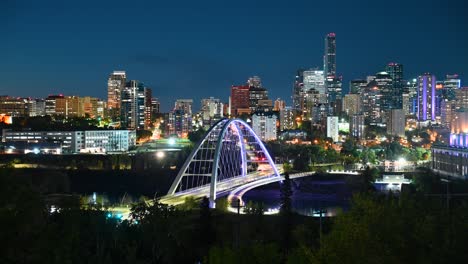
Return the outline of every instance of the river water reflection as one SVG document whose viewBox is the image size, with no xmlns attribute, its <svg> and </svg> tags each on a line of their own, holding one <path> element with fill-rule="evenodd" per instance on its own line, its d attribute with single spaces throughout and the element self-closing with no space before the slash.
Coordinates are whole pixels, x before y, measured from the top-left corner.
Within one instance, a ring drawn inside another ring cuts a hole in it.
<svg viewBox="0 0 468 264">
<path fill-rule="evenodd" d="M 292 187 L 293 191 L 292 200 L 292 204 L 295 211 L 300 214 L 310 216 L 319 216 L 320 209 L 322 211 L 322 216 L 335 216 L 339 211 L 348 209 L 350 200 L 352 193 L 350 189 L 344 180 L 318 180 L 310 178 L 292 179 Z M 273 183 L 252 190 L 244 194 L 243 199 L 246 204 L 250 201 L 257 203 L 260 202 L 264 204 L 266 209 L 277 209 L 280 205 L 280 187 L 282 183 Z"/>
</svg>

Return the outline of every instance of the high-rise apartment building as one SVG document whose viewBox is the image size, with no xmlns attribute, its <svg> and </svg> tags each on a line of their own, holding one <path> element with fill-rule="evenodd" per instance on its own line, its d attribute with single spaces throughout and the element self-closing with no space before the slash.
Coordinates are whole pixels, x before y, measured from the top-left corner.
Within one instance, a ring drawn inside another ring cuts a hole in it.
<svg viewBox="0 0 468 264">
<path fill-rule="evenodd" d="M 175 103 L 174 110 L 181 110 L 185 112 L 183 113 L 190 115 L 190 116 L 193 114 L 192 109 L 193 103 L 193 99 L 177 99 Z"/>
<path fill-rule="evenodd" d="M 120 115 L 121 125 L 123 128 L 134 129 L 145 129 L 145 109 L 146 105 L 145 90 L 144 84 L 140 82 L 135 80 L 131 80 L 126 84 L 124 89 L 121 92 L 121 101 L 120 109 L 121 113 Z"/>
<path fill-rule="evenodd" d="M 257 112 L 252 115 L 252 127 L 253 131 L 257 134 L 262 141 L 268 141 L 277 139 L 277 124 L 278 118 L 276 114 L 272 112 Z"/>
<path fill-rule="evenodd" d="M 291 107 L 286 107 L 280 110 L 280 129 L 281 131 L 295 129 L 295 118 L 296 118 L 295 114 L 295 110 Z"/>
<path fill-rule="evenodd" d="M 365 117 L 366 116 L 357 114 L 358 115 L 355 115 L 351 116 L 350 121 L 350 135 L 359 140 L 366 138 L 365 137 Z"/>
<path fill-rule="evenodd" d="M 201 102 L 201 110 L 202 118 L 204 123 L 210 125 L 212 120 L 218 120 L 223 117 L 223 104 L 220 100 L 213 97 L 209 97 L 211 98 L 202 99 Z"/>
<path fill-rule="evenodd" d="M 126 71 L 115 71 L 109 75 L 108 80 L 108 87 L 107 94 L 108 96 L 107 105 L 109 113 L 112 118 L 116 118 L 120 113 L 119 108 L 120 110 L 121 104 L 122 92 L 125 88 L 126 84 Z"/>
<path fill-rule="evenodd" d="M 417 100 L 417 117 L 418 121 L 436 121 L 436 80 L 435 76 L 427 73 L 418 77 L 418 88 L 417 93 L 418 91 Z"/>
</svg>

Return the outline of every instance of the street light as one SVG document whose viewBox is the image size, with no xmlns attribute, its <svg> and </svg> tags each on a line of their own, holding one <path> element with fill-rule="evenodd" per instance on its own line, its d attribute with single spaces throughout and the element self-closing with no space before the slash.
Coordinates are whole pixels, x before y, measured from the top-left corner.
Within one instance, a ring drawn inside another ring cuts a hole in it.
<svg viewBox="0 0 468 264">
<path fill-rule="evenodd" d="M 159 159 L 160 159 L 164 158 L 165 154 L 163 153 L 165 152 L 159 151 L 156 153 L 156 157 Z"/>
</svg>

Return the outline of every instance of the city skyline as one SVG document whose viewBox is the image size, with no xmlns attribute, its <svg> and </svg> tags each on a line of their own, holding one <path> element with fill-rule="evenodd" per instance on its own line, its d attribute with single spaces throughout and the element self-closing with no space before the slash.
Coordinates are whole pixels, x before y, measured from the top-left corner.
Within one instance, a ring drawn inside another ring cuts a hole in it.
<svg viewBox="0 0 468 264">
<path fill-rule="evenodd" d="M 153 95 L 161 99 L 163 112 L 169 110 L 176 99 L 183 97 L 193 98 L 197 109 L 201 99 L 213 96 L 227 102 L 230 86 L 246 84 L 247 78 L 256 75 L 260 76 L 272 99 L 280 97 L 289 103 L 295 74 L 298 68 L 311 68 L 323 65 L 324 39 L 327 33 L 336 32 L 336 48 L 337 74 L 343 76 L 343 93 L 347 93 L 350 80 L 366 77 L 384 69 L 388 62 L 397 62 L 405 65 L 405 78 L 415 78 L 425 72 L 430 72 L 441 79 L 447 74 L 456 73 L 463 79 L 467 72 L 467 65 L 460 59 L 468 57 L 467 51 L 462 48 L 467 41 L 468 35 L 462 28 L 466 19 L 456 5 L 456 1 L 447 4 L 435 3 L 430 6 L 395 1 L 395 6 L 386 6 L 388 13 L 398 15 L 397 23 L 375 13 L 381 8 L 378 4 L 365 5 L 361 2 L 353 3 L 354 10 L 366 13 L 365 17 L 347 12 L 350 4 L 344 3 L 338 4 L 331 21 L 323 12 L 314 12 L 314 16 L 302 9 L 310 7 L 310 3 L 295 2 L 287 5 L 258 4 L 244 10 L 241 3 L 224 7 L 202 3 L 189 3 L 179 10 L 167 3 L 163 6 L 156 4 L 148 4 L 147 8 L 131 6 L 112 7 L 99 2 L 97 10 L 86 10 L 86 3 L 82 3 L 70 10 L 68 4 L 51 1 L 40 6 L 8 2 L 2 3 L 4 26 L 0 30 L 6 37 L 0 48 L 3 59 L 0 65 L 0 74 L 4 80 L 0 86 L 0 93 L 13 96 L 44 97 L 48 94 L 61 93 L 68 95 L 93 96 L 105 99 L 107 90 L 107 77 L 113 70 L 125 70 L 131 80 L 140 80 L 153 90 Z M 139 12 L 139 19 L 134 21 L 121 20 L 105 21 L 120 11 L 124 16 L 127 9 Z M 238 13 L 249 11 L 256 14 L 245 21 L 231 20 Z M 424 20 L 418 13 L 429 13 L 448 18 Z M 327 8 L 324 4 L 316 4 L 311 10 Z M 277 19 L 285 12 L 292 13 L 288 18 Z M 178 18 L 188 22 L 198 20 L 196 24 L 177 22 Z M 219 19 L 220 25 L 212 24 L 210 19 Z M 453 41 L 443 41 L 445 37 L 456 36 Z M 85 22 L 81 17 L 88 18 Z"/>
</svg>

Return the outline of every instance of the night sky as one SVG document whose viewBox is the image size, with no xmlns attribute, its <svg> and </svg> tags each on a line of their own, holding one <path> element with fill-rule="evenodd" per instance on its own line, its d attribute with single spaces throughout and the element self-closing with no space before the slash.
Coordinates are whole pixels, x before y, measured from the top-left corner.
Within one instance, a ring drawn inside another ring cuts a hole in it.
<svg viewBox="0 0 468 264">
<path fill-rule="evenodd" d="M 107 77 L 114 70 L 126 70 L 128 78 L 140 80 L 153 89 L 153 96 L 161 98 L 163 110 L 168 110 L 176 98 L 193 98 L 198 110 L 201 98 L 213 96 L 227 101 L 231 84 L 243 84 L 249 76 L 259 75 L 273 100 L 279 97 L 290 101 L 293 79 L 298 68 L 323 67 L 324 36 L 329 32 L 337 33 L 337 71 L 344 77 L 344 88 L 347 92 L 349 80 L 364 77 L 382 70 L 386 63 L 393 61 L 404 64 L 406 79 L 424 72 L 432 72 L 442 79 L 446 73 L 460 73 L 464 85 L 468 74 L 468 7 L 462 0 L 428 1 L 393 0 L 389 1 L 247 1 L 137 1 L 105 0 L 83 1 L 46 0 L 42 1 L 0 0 L 0 95 L 43 97 L 55 93 L 70 95 L 89 95 L 106 99 Z"/>
</svg>

